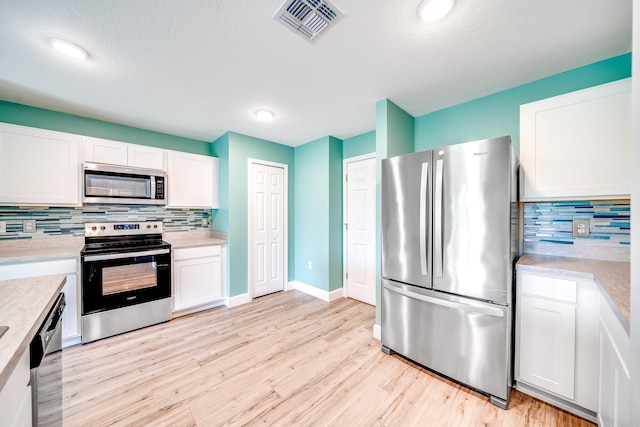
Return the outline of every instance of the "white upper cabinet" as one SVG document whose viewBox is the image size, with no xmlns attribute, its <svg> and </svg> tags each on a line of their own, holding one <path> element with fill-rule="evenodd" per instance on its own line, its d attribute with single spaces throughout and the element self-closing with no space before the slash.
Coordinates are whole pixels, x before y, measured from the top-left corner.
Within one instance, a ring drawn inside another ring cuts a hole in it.
<svg viewBox="0 0 640 427">
<path fill-rule="evenodd" d="M 151 169 L 165 170 L 165 150 L 152 147 L 144 146 L 133 144 L 128 144 L 128 166 L 132 166 L 137 167 Z"/>
<path fill-rule="evenodd" d="M 168 207 L 211 208 L 218 208 L 218 158 L 169 150 L 168 155 L 168 169 L 167 173 L 168 191 Z"/>
<path fill-rule="evenodd" d="M 85 161 L 89 162 L 110 164 L 127 166 L 128 159 L 127 144 L 123 142 L 113 141 L 98 138 L 88 137 L 84 137 Z"/>
<path fill-rule="evenodd" d="M 91 137 L 84 137 L 85 161 L 90 162 L 136 167 L 151 169 L 165 170 L 164 154 L 164 150 L 157 148 Z"/>
<path fill-rule="evenodd" d="M 79 149 L 79 137 L 75 135 L 54 131 L 0 123 L 0 204 L 11 205 L 75 206 L 80 204 L 80 191 L 79 182 L 80 170 L 78 153 Z"/>
<path fill-rule="evenodd" d="M 596 199 L 628 198 L 630 194 L 630 131 L 631 107 L 630 94 L 631 82 L 629 78 L 606 84 L 527 104 L 520 106 L 520 125 L 521 201 L 573 199 Z"/>
</svg>

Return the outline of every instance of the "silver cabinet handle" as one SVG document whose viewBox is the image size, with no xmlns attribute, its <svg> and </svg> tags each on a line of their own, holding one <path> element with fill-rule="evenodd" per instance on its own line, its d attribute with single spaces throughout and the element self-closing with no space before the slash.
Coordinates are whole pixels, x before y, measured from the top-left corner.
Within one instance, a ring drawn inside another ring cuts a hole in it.
<svg viewBox="0 0 640 427">
<path fill-rule="evenodd" d="M 427 243 L 428 239 L 427 230 L 427 198 L 429 170 L 429 163 L 423 163 L 422 162 L 420 195 L 420 209 L 419 213 L 420 217 L 419 232 L 420 258 L 421 274 L 427 277 L 428 273 L 427 252 Z"/>
<path fill-rule="evenodd" d="M 505 315 L 504 310 L 497 308 L 463 303 L 436 298 L 409 291 L 402 288 L 385 283 L 384 288 L 388 290 L 405 296 L 410 298 L 419 300 L 428 303 L 464 311 L 470 314 L 475 314 L 486 315 L 496 317 L 504 317 Z"/>
</svg>

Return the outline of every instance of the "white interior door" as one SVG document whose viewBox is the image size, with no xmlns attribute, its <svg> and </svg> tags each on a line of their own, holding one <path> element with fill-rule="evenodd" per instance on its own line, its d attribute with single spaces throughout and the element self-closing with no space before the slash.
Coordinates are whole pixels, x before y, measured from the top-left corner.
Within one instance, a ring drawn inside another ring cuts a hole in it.
<svg viewBox="0 0 640 427">
<path fill-rule="evenodd" d="M 376 183 L 375 156 L 358 161 L 348 162 L 346 167 L 347 175 L 345 180 L 346 190 L 346 225 L 346 256 L 345 281 L 348 297 L 356 299 L 374 306 L 376 301 L 375 257 Z"/>
<path fill-rule="evenodd" d="M 250 177 L 252 185 L 251 196 L 252 200 L 251 213 L 252 232 L 251 241 L 251 281 L 252 297 L 257 297 L 279 291 L 284 290 L 284 275 L 285 235 L 284 231 L 285 201 L 284 168 L 256 163 L 252 163 L 250 169 Z"/>
</svg>

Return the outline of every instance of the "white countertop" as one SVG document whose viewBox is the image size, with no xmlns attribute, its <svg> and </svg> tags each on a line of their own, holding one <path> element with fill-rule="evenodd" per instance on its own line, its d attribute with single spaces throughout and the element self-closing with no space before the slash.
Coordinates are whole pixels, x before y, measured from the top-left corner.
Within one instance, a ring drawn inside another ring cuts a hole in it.
<svg viewBox="0 0 640 427">
<path fill-rule="evenodd" d="M 84 245 L 84 237 L 52 237 L 48 238 L 23 239 L 0 241 L 0 265 L 5 264 L 45 261 L 60 259 L 79 258 L 82 249 Z"/>
<path fill-rule="evenodd" d="M 222 245 L 227 243 L 226 236 L 224 233 L 208 230 L 199 230 L 197 231 L 181 232 L 163 233 L 163 240 L 171 244 L 173 249 L 176 249 L 192 247 L 216 245 Z"/>
<path fill-rule="evenodd" d="M 66 275 L 51 275 L 29 278 L 0 281 L 0 325 L 10 327 L 0 339 L 0 389 L 2 388 L 18 363 L 21 356 L 28 348 L 30 343 L 55 301 L 66 281 Z"/>
</svg>

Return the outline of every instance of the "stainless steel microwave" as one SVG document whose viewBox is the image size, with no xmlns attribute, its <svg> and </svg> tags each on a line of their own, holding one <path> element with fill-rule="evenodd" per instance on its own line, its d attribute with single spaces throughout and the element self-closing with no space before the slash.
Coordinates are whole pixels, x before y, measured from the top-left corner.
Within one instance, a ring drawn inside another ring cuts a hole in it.
<svg viewBox="0 0 640 427">
<path fill-rule="evenodd" d="M 122 166 L 91 163 L 83 163 L 83 203 L 122 204 L 166 205 L 166 173 L 161 170 L 146 169 Z"/>
</svg>

